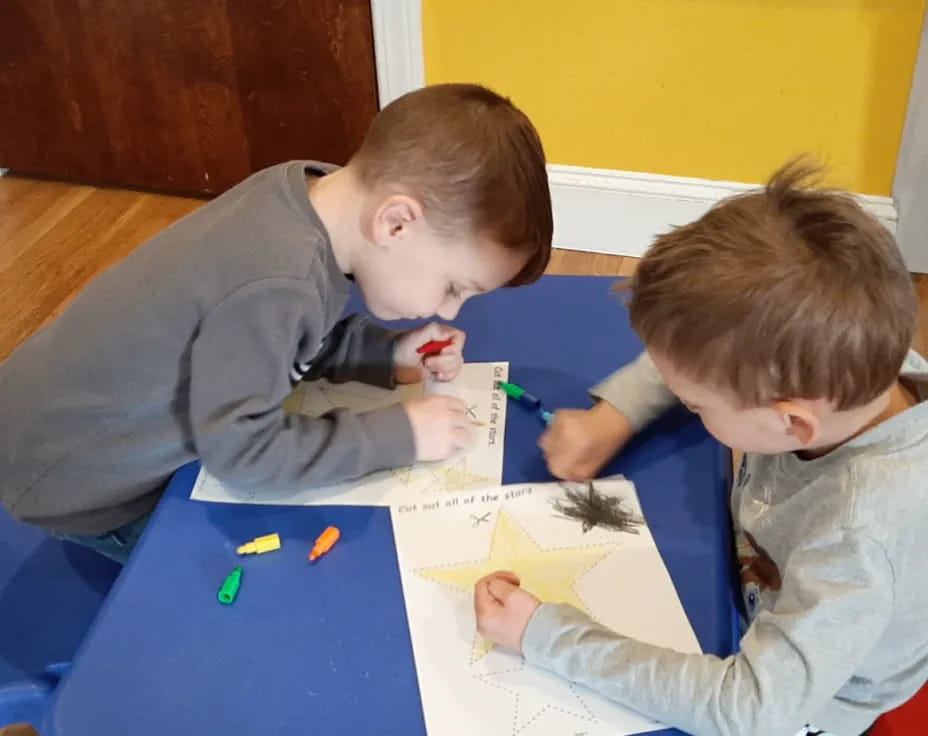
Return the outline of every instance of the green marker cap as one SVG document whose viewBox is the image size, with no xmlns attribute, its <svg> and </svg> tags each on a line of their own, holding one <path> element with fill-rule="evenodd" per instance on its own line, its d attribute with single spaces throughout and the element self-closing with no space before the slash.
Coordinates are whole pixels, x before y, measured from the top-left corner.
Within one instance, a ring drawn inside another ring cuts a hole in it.
<svg viewBox="0 0 928 736">
<path fill-rule="evenodd" d="M 241 584 L 242 574 L 242 567 L 237 565 L 233 570 L 225 579 L 218 593 L 218 600 L 224 604 L 229 604 L 233 603 L 238 593 Z"/>
<path fill-rule="evenodd" d="M 515 384 L 499 381 L 497 383 L 498 388 L 502 390 L 508 397 L 518 400 L 526 393 L 525 389 Z"/>
<path fill-rule="evenodd" d="M 538 409 L 541 404 L 540 399 L 532 394 L 522 387 L 516 384 L 499 381 L 497 385 L 508 397 L 517 401 L 530 409 Z"/>
</svg>

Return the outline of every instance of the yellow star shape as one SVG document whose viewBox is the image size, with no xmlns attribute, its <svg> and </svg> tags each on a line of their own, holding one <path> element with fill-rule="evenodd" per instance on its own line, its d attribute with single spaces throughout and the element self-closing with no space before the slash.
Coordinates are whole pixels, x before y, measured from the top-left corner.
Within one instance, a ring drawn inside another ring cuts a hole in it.
<svg viewBox="0 0 928 736">
<path fill-rule="evenodd" d="M 412 487 L 426 493 L 438 491 L 462 491 L 481 487 L 490 483 L 490 479 L 485 476 L 472 473 L 462 466 L 441 464 L 431 465 L 424 464 L 393 469 L 389 472 L 396 482 L 406 487 Z"/>
<path fill-rule="evenodd" d="M 472 594 L 475 583 L 485 575 L 498 570 L 510 570 L 519 575 L 522 586 L 543 601 L 568 603 L 589 614 L 587 607 L 575 590 L 575 582 L 612 551 L 612 545 L 604 544 L 582 547 L 545 549 L 538 545 L 512 518 L 505 510 L 499 509 L 491 540 L 489 554 L 486 559 L 417 570 L 419 577 L 448 585 L 467 594 Z M 475 640 L 472 654 L 474 663 L 490 650 L 493 645 L 478 636 Z"/>
<path fill-rule="evenodd" d="M 433 476 L 433 482 L 430 486 L 431 489 L 446 491 L 454 491 L 467 490 L 487 484 L 489 480 L 487 477 L 472 473 L 462 467 L 455 465 L 434 467 L 429 469 Z"/>
</svg>

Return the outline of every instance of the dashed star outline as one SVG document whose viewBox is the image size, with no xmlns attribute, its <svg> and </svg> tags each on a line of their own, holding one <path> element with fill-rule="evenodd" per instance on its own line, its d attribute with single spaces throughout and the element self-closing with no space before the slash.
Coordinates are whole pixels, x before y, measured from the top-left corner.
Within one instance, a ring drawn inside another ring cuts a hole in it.
<svg viewBox="0 0 928 736">
<path fill-rule="evenodd" d="M 531 702 L 534 694 L 531 686 L 514 686 L 510 683 L 496 681 L 491 678 L 517 673 L 526 673 L 535 674 L 539 677 L 546 677 L 548 673 L 534 670 L 523 661 L 518 666 L 475 675 L 475 679 L 488 686 L 493 687 L 508 693 L 514 697 L 515 701 L 512 730 L 514 735 L 524 731 L 546 712 L 557 711 L 591 725 L 599 722 L 573 683 L 562 681 L 558 683 L 568 689 L 574 700 L 580 707 L 575 709 L 549 703 L 535 702 L 531 707 L 526 707 L 526 701 Z M 519 718 L 526 709 L 530 713 Z M 543 697 L 535 697 L 536 701 L 543 700 Z"/>
</svg>

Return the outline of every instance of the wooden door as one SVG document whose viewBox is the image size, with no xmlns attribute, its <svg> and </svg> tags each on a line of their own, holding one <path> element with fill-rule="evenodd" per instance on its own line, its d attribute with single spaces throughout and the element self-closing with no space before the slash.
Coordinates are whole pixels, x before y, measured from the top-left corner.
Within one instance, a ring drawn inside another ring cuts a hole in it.
<svg viewBox="0 0 928 736">
<path fill-rule="evenodd" d="M 293 158 L 315 158 L 343 164 L 360 142 L 378 107 L 369 0 L 0 0 L 0 164 L 15 171 L 66 180 L 131 186 L 183 193 L 219 193 L 261 167 Z"/>
</svg>

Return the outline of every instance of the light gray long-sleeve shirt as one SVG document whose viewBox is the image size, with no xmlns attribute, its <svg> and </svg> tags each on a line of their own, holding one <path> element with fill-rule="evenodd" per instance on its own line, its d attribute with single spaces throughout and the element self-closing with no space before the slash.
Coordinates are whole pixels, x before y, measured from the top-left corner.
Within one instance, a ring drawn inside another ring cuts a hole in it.
<svg viewBox="0 0 928 736">
<path fill-rule="evenodd" d="M 659 720 L 698 736 L 789 736 L 808 723 L 839 736 L 858 736 L 880 715 L 909 699 L 928 678 L 928 560 L 924 539 L 928 523 L 928 363 L 911 353 L 902 373 L 922 402 L 858 436 L 821 458 L 803 461 L 795 454 L 745 456 L 731 499 L 746 610 L 751 621 L 737 654 L 726 658 L 681 653 L 636 641 L 604 628 L 576 609 L 563 604 L 542 603 L 529 623 L 523 639 L 524 658 Z M 614 404 L 639 429 L 669 405 L 673 398 L 646 355 L 593 390 L 595 395 Z"/>
<path fill-rule="evenodd" d="M 0 367 L 0 499 L 12 515 L 29 522 L 66 533 L 103 533 L 139 518 L 153 508 L 172 472 L 197 457 L 214 476 L 237 488 L 294 488 L 340 481 L 414 461 L 415 447 L 408 419 L 401 405 L 357 415 L 341 410 L 317 419 L 285 413 L 280 404 L 298 380 L 323 376 L 335 381 L 357 380 L 392 387 L 394 334 L 359 316 L 339 322 L 352 284 L 339 268 L 326 230 L 308 197 L 306 175 L 331 172 L 330 165 L 296 161 L 263 170 L 157 235 L 85 288 L 61 316 L 22 345 Z"/>
</svg>

